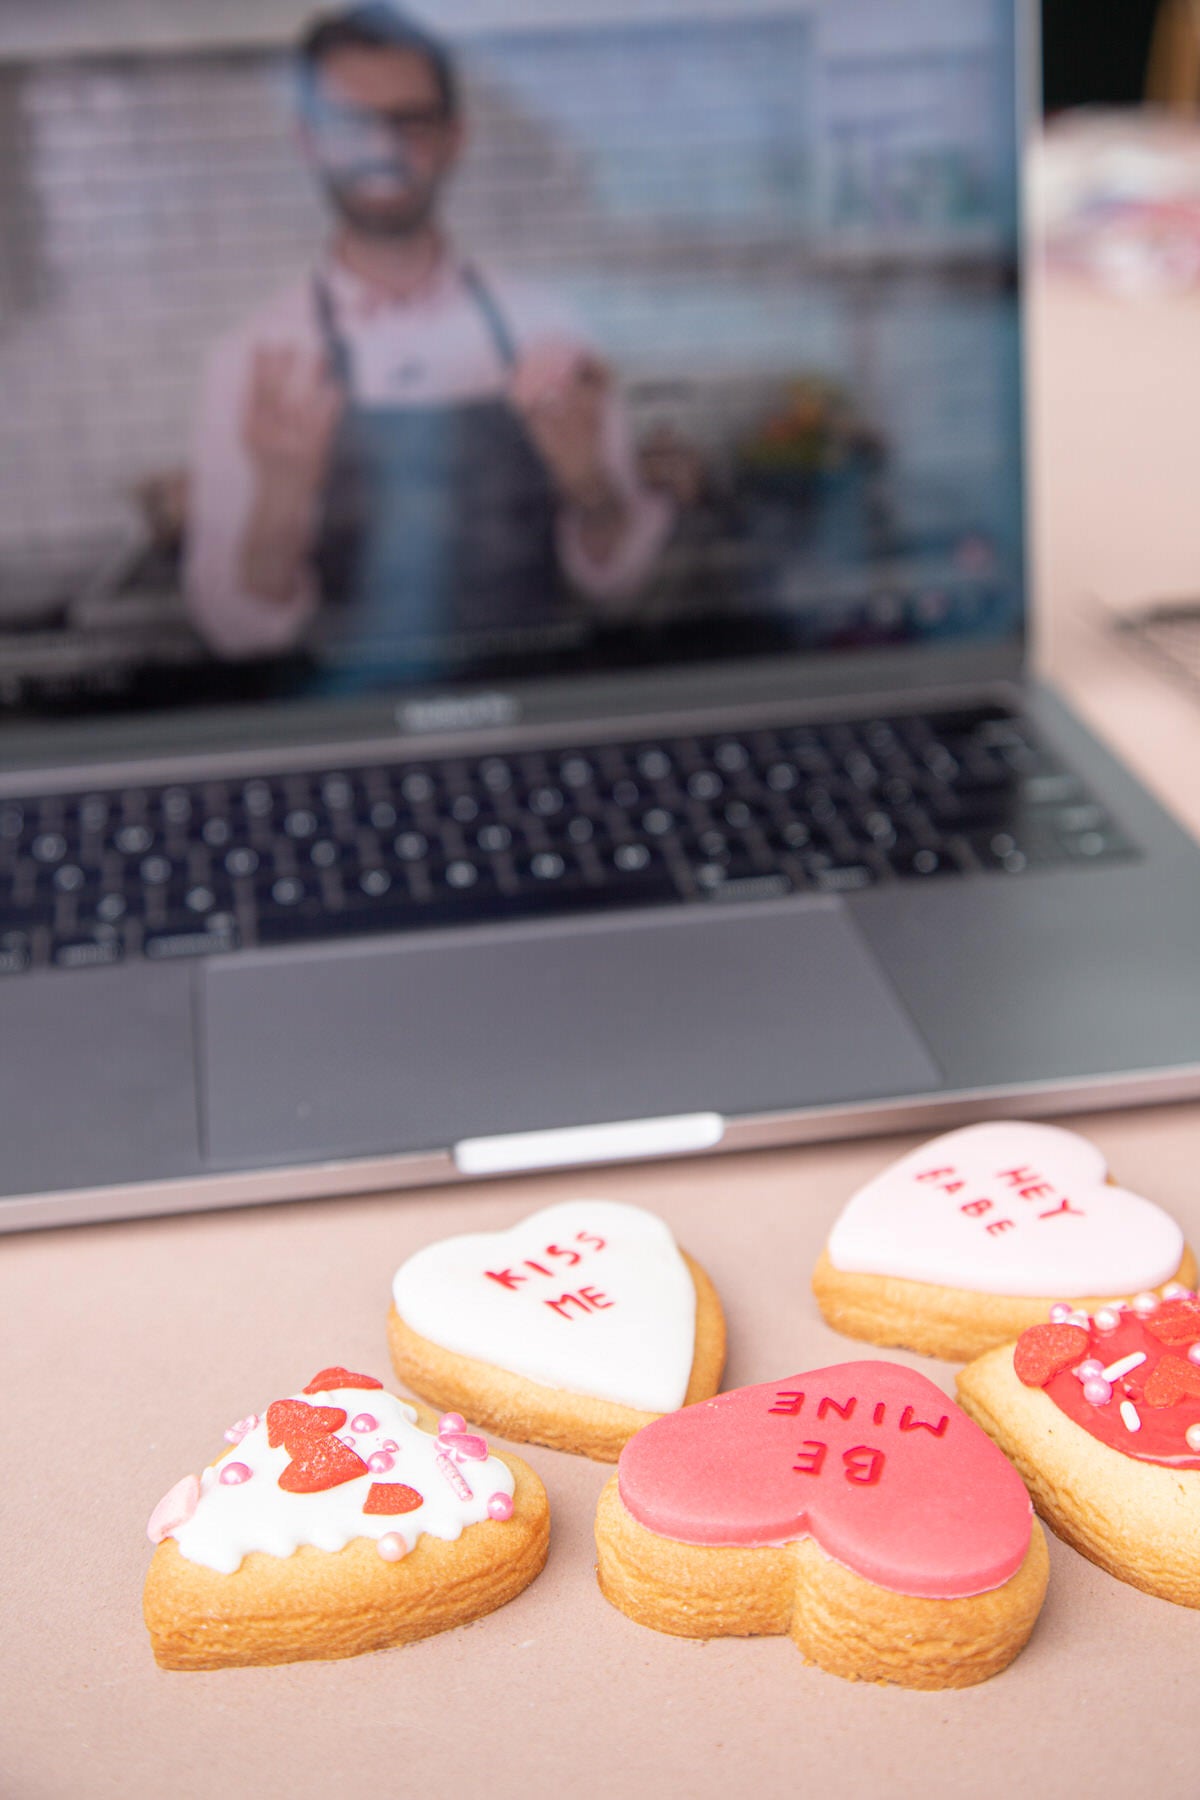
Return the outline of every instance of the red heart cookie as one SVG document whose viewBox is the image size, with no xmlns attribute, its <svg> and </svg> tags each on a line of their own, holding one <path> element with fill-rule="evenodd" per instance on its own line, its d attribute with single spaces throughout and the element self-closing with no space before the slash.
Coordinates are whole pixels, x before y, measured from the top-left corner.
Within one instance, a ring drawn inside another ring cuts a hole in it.
<svg viewBox="0 0 1200 1800">
<path fill-rule="evenodd" d="M 790 1634 L 807 1660 L 841 1676 L 929 1689 L 973 1685 L 1004 1669 L 1029 1638 L 1044 1598 L 1049 1566 L 1044 1537 L 1018 1475 L 977 1426 L 925 1377 L 893 1364 L 859 1360 L 720 1395 L 651 1423 L 629 1442 L 599 1502 L 596 1525 L 599 1583 L 607 1598 L 638 1623 L 682 1636 Z"/>
<path fill-rule="evenodd" d="M 1030 1546 L 1032 1513 L 1027 1493 L 1017 1473 L 980 1429 L 927 1378 L 891 1363 L 861 1361 L 820 1369 L 779 1381 L 733 1391 L 667 1416 L 645 1428 L 626 1446 L 619 1463 L 619 1495 L 631 1517 L 660 1537 L 703 1546 L 771 1546 L 811 1536 L 830 1557 L 872 1583 L 899 1594 L 947 1599 L 978 1595 L 1001 1586 L 1019 1569 Z"/>
</svg>

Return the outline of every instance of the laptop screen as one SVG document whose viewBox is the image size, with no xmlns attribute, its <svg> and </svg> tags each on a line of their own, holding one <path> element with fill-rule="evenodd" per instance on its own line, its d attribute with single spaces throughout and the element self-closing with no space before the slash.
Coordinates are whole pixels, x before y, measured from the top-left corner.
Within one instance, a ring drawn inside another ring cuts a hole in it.
<svg viewBox="0 0 1200 1800">
<path fill-rule="evenodd" d="M 122 35 L 33 55 L 37 7 L 20 0 L 31 27 L 0 62 L 0 435 L 0 712 L 9 717 L 309 698 L 797 654 L 844 659 L 896 645 L 997 643 L 1020 632 L 1023 605 L 1014 30 L 1012 0 L 417 0 L 323 12 L 246 0 L 234 45 L 189 17 L 204 41 Z"/>
</svg>

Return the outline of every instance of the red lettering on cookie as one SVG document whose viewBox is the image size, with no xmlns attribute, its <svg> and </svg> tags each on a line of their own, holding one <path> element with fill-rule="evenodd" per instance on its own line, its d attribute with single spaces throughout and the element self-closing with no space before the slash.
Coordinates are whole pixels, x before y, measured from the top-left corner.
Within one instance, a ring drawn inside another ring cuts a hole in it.
<svg viewBox="0 0 1200 1800">
<path fill-rule="evenodd" d="M 606 1246 L 606 1239 L 585 1231 L 581 1231 L 576 1234 L 576 1240 L 586 1244 L 597 1250 L 603 1250 Z"/>
<path fill-rule="evenodd" d="M 528 1280 L 527 1276 L 507 1268 L 499 1271 L 485 1270 L 485 1276 L 509 1291 L 514 1291 L 521 1284 Z"/>
<path fill-rule="evenodd" d="M 575 1294 L 565 1293 L 556 1301 L 547 1300 L 543 1303 L 562 1317 L 569 1320 L 576 1316 L 567 1311 L 568 1307 L 573 1305 L 579 1309 L 580 1313 L 586 1315 L 590 1309 L 585 1301 Z"/>
<path fill-rule="evenodd" d="M 525 1266 L 540 1274 L 549 1277 L 552 1272 L 541 1264 L 526 1258 Z"/>
<path fill-rule="evenodd" d="M 903 1433 L 921 1429 L 928 1431 L 935 1437 L 940 1438 L 944 1435 L 949 1422 L 949 1415 L 942 1415 L 937 1425 L 916 1417 L 914 1409 L 910 1404 L 903 1409 L 898 1427 Z"/>
<path fill-rule="evenodd" d="M 775 1404 L 768 1408 L 769 1413 L 790 1416 L 796 1416 L 800 1412 L 803 1405 L 805 1396 L 803 1391 L 791 1390 L 781 1390 L 775 1394 Z"/>
<path fill-rule="evenodd" d="M 845 1479 L 857 1485 L 872 1486 L 877 1484 L 882 1475 L 886 1459 L 882 1451 L 864 1446 L 857 1446 L 843 1452 Z"/>
<path fill-rule="evenodd" d="M 607 1298 L 603 1293 L 590 1286 L 584 1286 L 579 1289 L 580 1296 L 584 1299 L 596 1310 L 603 1310 L 611 1308 L 615 1303 Z"/>
<path fill-rule="evenodd" d="M 572 1267 L 578 1264 L 582 1259 L 580 1253 L 568 1247 L 561 1247 L 556 1244 L 551 1244 L 546 1247 L 546 1255 L 555 1257 L 568 1259 L 568 1266 Z"/>
<path fill-rule="evenodd" d="M 826 1395 L 818 1404 L 817 1415 L 819 1420 L 824 1418 L 829 1410 L 834 1410 L 844 1419 L 848 1419 L 853 1415 L 857 1402 L 856 1397 L 852 1396 L 845 1403 L 841 1403 Z"/>
<path fill-rule="evenodd" d="M 993 1208 L 993 1202 L 985 1197 L 972 1202 L 963 1204 L 959 1210 L 971 1217 L 979 1217 Z"/>
<path fill-rule="evenodd" d="M 945 1167 L 919 1172 L 915 1175 L 914 1179 L 923 1182 L 940 1182 L 948 1177 L 952 1177 L 957 1173 L 953 1167 Z"/>
<path fill-rule="evenodd" d="M 370 1376 L 352 1372 L 340 1366 L 331 1366 L 320 1371 L 301 1392 L 309 1394 L 344 1389 L 382 1390 L 382 1382 Z"/>
<path fill-rule="evenodd" d="M 1045 1219 L 1068 1214 L 1081 1217 L 1085 1216 L 1083 1210 L 1073 1207 L 1068 1199 L 1063 1199 L 1059 1205 L 1047 1211 L 1038 1214 L 1038 1219 Z"/>
<path fill-rule="evenodd" d="M 884 1421 L 886 1410 L 886 1406 L 884 1402 L 880 1402 L 875 1405 L 873 1413 L 873 1423 L 877 1426 L 881 1425 Z"/>
<path fill-rule="evenodd" d="M 820 1475 L 827 1453 L 827 1443 L 807 1439 L 797 1453 L 803 1460 L 793 1464 L 794 1472 L 816 1475 Z"/>
<path fill-rule="evenodd" d="M 362 1509 L 364 1514 L 395 1516 L 414 1511 L 423 1504 L 423 1496 L 410 1485 L 398 1483 L 376 1483 L 371 1485 Z"/>
<path fill-rule="evenodd" d="M 1039 1324 L 1022 1333 L 1014 1349 L 1014 1370 L 1023 1385 L 1042 1388 L 1052 1377 L 1083 1360 L 1088 1355 L 1089 1333 L 1083 1327 L 1064 1324 Z"/>
<path fill-rule="evenodd" d="M 1018 1189 L 1019 1197 L 1030 1201 L 1051 1196 L 1055 1191 L 1052 1185 L 1042 1180 L 1036 1180 L 1026 1185 L 1022 1186 Z"/>
<path fill-rule="evenodd" d="M 1012 1169 L 1002 1170 L 997 1173 L 997 1180 L 1006 1181 L 1012 1186 L 1019 1189 L 1029 1184 L 1037 1182 L 1039 1178 L 1036 1172 L 1026 1167 L 1022 1166 Z"/>
<path fill-rule="evenodd" d="M 1014 1228 L 1014 1222 L 1010 1219 L 1005 1218 L 993 1222 L 986 1226 L 986 1231 L 990 1234 L 997 1235 L 1007 1230 Z"/>
</svg>

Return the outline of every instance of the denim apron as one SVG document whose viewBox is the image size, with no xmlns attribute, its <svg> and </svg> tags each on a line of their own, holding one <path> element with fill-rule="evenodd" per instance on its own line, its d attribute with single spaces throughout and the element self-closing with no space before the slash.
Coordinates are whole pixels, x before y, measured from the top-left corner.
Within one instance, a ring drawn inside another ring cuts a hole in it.
<svg viewBox="0 0 1200 1800">
<path fill-rule="evenodd" d="M 328 367 L 347 398 L 326 479 L 315 557 L 329 649 L 349 680 L 355 667 L 374 682 L 389 664 L 405 672 L 434 673 L 472 648 L 447 639 L 479 639 L 481 634 L 550 625 L 563 614 L 564 594 L 555 545 L 557 498 L 548 470 L 521 419 L 503 397 L 420 405 L 362 402 L 355 397 L 353 360 L 326 281 L 314 278 L 315 310 Z M 505 318 L 478 271 L 468 266 L 461 274 L 505 375 L 515 366 L 517 348 Z"/>
</svg>

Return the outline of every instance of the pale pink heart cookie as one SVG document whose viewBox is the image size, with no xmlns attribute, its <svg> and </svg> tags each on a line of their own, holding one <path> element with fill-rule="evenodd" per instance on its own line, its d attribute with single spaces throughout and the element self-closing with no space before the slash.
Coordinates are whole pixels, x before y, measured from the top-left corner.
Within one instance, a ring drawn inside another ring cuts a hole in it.
<svg viewBox="0 0 1200 1800">
<path fill-rule="evenodd" d="M 1085 1138 L 1051 1125 L 1006 1121 L 979 1124 L 946 1134 L 905 1155 L 866 1184 L 846 1203 L 814 1272 L 813 1289 L 827 1321 L 848 1335 L 964 1361 L 1038 1323 L 1055 1300 L 1068 1299 L 1101 1305 L 1106 1301 L 1194 1277 L 1196 1266 L 1177 1223 L 1153 1202 L 1111 1183 L 1103 1154 Z"/>
<path fill-rule="evenodd" d="M 608 1599 L 640 1623 L 687 1636 L 790 1633 L 809 1659 L 844 1676 L 922 1687 L 965 1686 L 999 1672 L 1025 1644 L 1041 1607 L 1048 1567 L 1044 1540 L 1019 1476 L 981 1430 L 927 1378 L 894 1364 L 862 1360 L 724 1394 L 650 1424 L 626 1446 L 596 1516 L 600 1584 Z"/>
<path fill-rule="evenodd" d="M 725 1335 L 720 1302 L 704 1271 L 681 1251 L 664 1221 L 641 1208 L 611 1201 L 577 1199 L 540 1210 L 505 1231 L 462 1235 L 431 1244 L 407 1260 L 395 1274 L 388 1327 L 394 1367 L 414 1392 L 442 1407 L 456 1409 L 510 1438 L 546 1444 L 613 1461 L 624 1442 L 652 1418 L 717 1391 L 723 1366 Z"/>
</svg>

